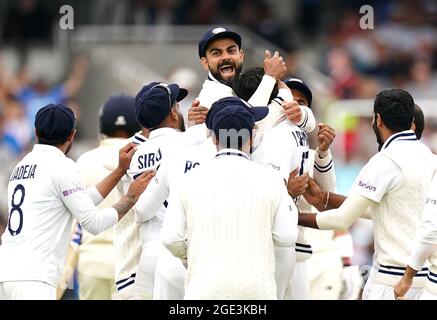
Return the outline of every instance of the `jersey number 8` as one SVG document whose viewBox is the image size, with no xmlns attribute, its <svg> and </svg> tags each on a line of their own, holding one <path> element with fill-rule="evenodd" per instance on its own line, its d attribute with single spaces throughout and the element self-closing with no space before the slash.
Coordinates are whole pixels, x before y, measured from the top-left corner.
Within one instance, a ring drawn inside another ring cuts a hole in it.
<svg viewBox="0 0 437 320">
<path fill-rule="evenodd" d="M 16 186 L 12 196 L 11 205 L 12 208 L 9 214 L 8 223 L 8 229 L 11 235 L 14 236 L 18 235 L 21 231 L 23 224 L 23 212 L 21 208 L 22 203 L 23 204 L 25 196 L 25 189 L 23 185 L 20 184 Z M 11 225 L 11 221 L 12 215 L 16 212 L 18 212 L 19 217 L 19 221 L 18 228 L 14 230 L 13 230 Z M 17 205 L 15 202 L 15 196 L 17 192 L 17 191 L 21 191 L 21 198 Z"/>
</svg>

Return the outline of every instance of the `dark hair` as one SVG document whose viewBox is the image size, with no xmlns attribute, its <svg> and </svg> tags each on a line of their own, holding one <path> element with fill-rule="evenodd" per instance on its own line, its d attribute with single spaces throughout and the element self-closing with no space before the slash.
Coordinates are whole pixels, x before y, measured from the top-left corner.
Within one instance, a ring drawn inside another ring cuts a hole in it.
<svg viewBox="0 0 437 320">
<path fill-rule="evenodd" d="M 415 125 L 415 132 L 417 139 L 419 139 L 420 140 L 422 136 L 424 130 L 425 124 L 424 114 L 421 108 L 416 104 L 414 106 L 414 119 L 413 121 Z"/>
<path fill-rule="evenodd" d="M 380 92 L 377 95 L 374 102 L 374 113 L 380 115 L 383 122 L 387 128 L 395 132 L 398 132 L 410 129 L 414 118 L 414 101 L 411 95 L 407 92 L 401 89 L 388 89 Z"/>
<path fill-rule="evenodd" d="M 38 144 L 42 144 L 46 145 L 55 146 L 64 144 L 68 139 L 68 137 L 71 135 L 75 128 L 73 128 L 73 129 L 68 135 L 68 136 L 60 139 L 54 140 L 49 140 L 44 138 L 40 136 L 38 132 L 36 132 L 36 136 L 37 138 Z"/>
<path fill-rule="evenodd" d="M 261 82 L 263 77 L 265 73 L 264 69 L 260 67 L 255 67 L 241 73 L 238 77 L 235 77 L 233 84 L 233 89 L 237 96 L 246 101 L 248 101 L 255 92 Z M 278 87 L 276 83 L 269 98 L 269 102 L 277 96 L 278 92 Z"/>
</svg>

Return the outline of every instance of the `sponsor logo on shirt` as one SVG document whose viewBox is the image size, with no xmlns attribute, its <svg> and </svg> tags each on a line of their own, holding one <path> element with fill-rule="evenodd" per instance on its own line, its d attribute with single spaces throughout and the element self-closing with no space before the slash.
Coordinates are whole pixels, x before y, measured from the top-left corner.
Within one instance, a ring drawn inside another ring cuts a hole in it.
<svg viewBox="0 0 437 320">
<path fill-rule="evenodd" d="M 376 192 L 376 187 L 373 186 L 363 182 L 360 180 L 358 184 L 361 187 L 370 191 L 375 192 Z"/>
<path fill-rule="evenodd" d="M 437 200 L 436 199 L 428 198 L 427 199 L 426 204 L 430 204 L 435 205 L 437 204 Z"/>
<path fill-rule="evenodd" d="M 280 166 L 271 162 L 270 162 L 266 165 L 269 166 L 274 169 L 280 171 L 281 167 L 280 169 Z"/>
<path fill-rule="evenodd" d="M 80 187 L 80 186 L 75 188 L 62 191 L 63 196 L 66 197 L 72 194 L 77 192 L 85 190 L 82 188 L 84 187 Z"/>
</svg>

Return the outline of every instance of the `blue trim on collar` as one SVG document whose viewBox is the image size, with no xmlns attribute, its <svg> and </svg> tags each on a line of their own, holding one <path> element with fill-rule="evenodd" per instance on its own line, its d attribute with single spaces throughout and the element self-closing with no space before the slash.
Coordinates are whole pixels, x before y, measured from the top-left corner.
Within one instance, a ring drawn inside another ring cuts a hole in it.
<svg viewBox="0 0 437 320">
<path fill-rule="evenodd" d="M 244 153 L 236 150 L 234 151 L 228 150 L 230 151 L 221 151 L 216 154 L 215 158 L 219 158 L 223 156 L 236 156 L 244 158 L 248 160 L 249 160 L 249 157 Z"/>
<path fill-rule="evenodd" d="M 407 140 L 405 139 L 398 139 L 401 138 L 407 138 L 412 141 L 415 140 L 417 140 L 417 138 L 414 132 L 401 132 L 391 136 L 385 143 L 383 146 L 382 150 L 386 149 L 391 143 L 397 140 Z"/>
</svg>

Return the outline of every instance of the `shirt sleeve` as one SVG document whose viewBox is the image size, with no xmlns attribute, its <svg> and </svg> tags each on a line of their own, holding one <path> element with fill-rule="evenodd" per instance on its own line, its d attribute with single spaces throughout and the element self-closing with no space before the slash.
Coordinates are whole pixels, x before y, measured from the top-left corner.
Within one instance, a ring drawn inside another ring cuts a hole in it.
<svg viewBox="0 0 437 320">
<path fill-rule="evenodd" d="M 169 200 L 169 205 L 166 212 L 162 228 L 161 229 L 161 238 L 163 243 L 172 254 L 176 257 L 183 259 L 187 259 L 187 243 L 185 238 L 186 224 L 186 215 L 181 196 L 181 194 L 177 189 L 171 192 Z"/>
<path fill-rule="evenodd" d="M 253 106 L 267 106 L 269 103 L 270 97 L 274 87 L 276 83 L 276 80 L 272 77 L 268 75 L 264 75 L 257 89 L 248 102 Z"/>
<path fill-rule="evenodd" d="M 296 207 L 290 196 L 288 194 L 285 187 L 282 187 L 281 197 L 277 212 L 276 212 L 273 223 L 272 230 L 273 239 L 276 246 L 283 247 L 294 247 L 298 234 L 297 221 L 298 223 L 298 212 Z"/>
<path fill-rule="evenodd" d="M 85 230 L 95 235 L 103 231 L 116 224 L 118 220 L 118 214 L 116 210 L 111 207 L 103 209 L 98 209 L 94 204 L 91 198 L 81 184 L 79 171 L 75 163 L 73 161 L 62 170 L 59 171 L 57 178 L 57 186 L 60 199 L 61 199 L 66 207 Z"/>
<path fill-rule="evenodd" d="M 334 164 L 332 156 L 330 151 L 328 150 L 326 155 L 324 158 L 320 158 L 318 151 L 316 149 L 314 157 L 314 166 L 313 177 L 323 190 L 334 192 L 336 185 L 336 178 L 334 168 Z"/>
<path fill-rule="evenodd" d="M 373 201 L 379 203 L 385 194 L 389 192 L 398 184 L 401 179 L 402 175 L 401 169 L 390 159 L 388 157 L 377 154 L 364 166 L 357 178 L 352 188 L 352 192 L 356 193 Z"/>
<path fill-rule="evenodd" d="M 370 206 L 373 201 L 368 198 L 354 193 L 348 197 L 338 209 L 334 209 L 321 212 L 316 215 L 316 219 L 317 225 L 321 230 L 341 230 L 348 229 L 366 210 Z"/>
<path fill-rule="evenodd" d="M 312 132 L 315 128 L 316 126 L 316 121 L 313 113 L 311 109 L 305 106 L 300 106 L 302 113 L 302 117 L 301 121 L 297 124 L 299 128 L 308 133 Z"/>
<path fill-rule="evenodd" d="M 138 200 L 134 208 L 135 214 L 135 218 L 136 222 L 141 223 L 149 220 L 153 218 L 158 210 L 163 204 L 167 199 L 169 195 L 169 186 L 167 177 L 168 173 L 168 166 L 166 162 L 162 162 L 157 171 L 155 176 L 149 184 L 146 189 L 141 195 Z"/>
<path fill-rule="evenodd" d="M 98 190 L 96 186 L 92 186 L 86 190 L 86 192 L 93 202 L 95 206 L 98 206 L 104 199 Z"/>
<path fill-rule="evenodd" d="M 275 126 L 286 119 L 284 110 L 281 104 L 285 101 L 288 101 L 294 99 L 290 91 L 282 88 L 283 89 L 279 89 L 278 94 L 270 103 L 268 106 L 269 112 L 267 117 L 257 122 L 258 129 L 261 131 Z"/>
<path fill-rule="evenodd" d="M 418 226 L 416 236 L 416 240 L 425 244 L 432 245 L 437 245 L 437 174 L 433 178 L 429 191 L 428 195 L 424 209 L 424 212 Z"/>
</svg>

